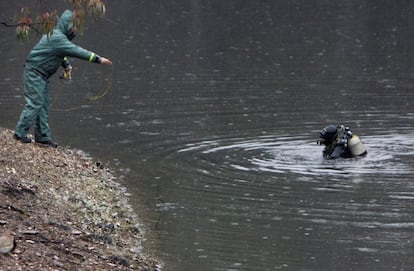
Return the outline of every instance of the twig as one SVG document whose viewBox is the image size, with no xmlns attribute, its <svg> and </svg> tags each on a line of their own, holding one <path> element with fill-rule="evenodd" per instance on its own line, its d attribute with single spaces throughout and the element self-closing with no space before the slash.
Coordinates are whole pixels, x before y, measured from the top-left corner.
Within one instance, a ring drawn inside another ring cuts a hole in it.
<svg viewBox="0 0 414 271">
<path fill-rule="evenodd" d="M 1 24 L 7 27 L 16 27 L 22 24 L 19 23 L 15 24 L 11 24 L 3 21 L 0 21 L 0 25 Z"/>
<path fill-rule="evenodd" d="M 9 23 L 5 21 L 0 21 L 0 24 L 5 26 L 6 27 L 17 27 L 22 25 L 26 25 L 30 27 L 33 31 L 35 31 L 37 35 L 39 35 L 39 31 L 38 28 L 35 27 L 35 25 L 39 25 L 42 23 L 33 23 L 29 24 L 25 23 Z"/>
</svg>

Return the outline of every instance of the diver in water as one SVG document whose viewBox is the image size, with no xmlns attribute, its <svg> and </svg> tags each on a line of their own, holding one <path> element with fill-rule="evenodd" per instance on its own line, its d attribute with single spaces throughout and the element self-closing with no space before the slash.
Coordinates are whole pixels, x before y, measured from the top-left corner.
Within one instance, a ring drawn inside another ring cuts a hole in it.
<svg viewBox="0 0 414 271">
<path fill-rule="evenodd" d="M 350 158 L 358 156 L 365 156 L 367 152 L 365 147 L 359 138 L 351 132 L 350 128 L 342 125 L 338 126 L 332 125 L 327 125 L 320 133 L 319 139 L 316 141 L 320 145 L 324 145 L 323 156 L 325 159 L 346 158 Z"/>
</svg>

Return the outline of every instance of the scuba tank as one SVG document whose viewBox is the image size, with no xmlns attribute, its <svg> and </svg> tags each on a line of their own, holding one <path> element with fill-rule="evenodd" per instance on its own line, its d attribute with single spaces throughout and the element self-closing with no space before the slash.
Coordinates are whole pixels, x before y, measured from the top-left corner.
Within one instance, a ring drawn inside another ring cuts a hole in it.
<svg viewBox="0 0 414 271">
<path fill-rule="evenodd" d="M 357 135 L 352 135 L 352 136 L 348 141 L 348 146 L 350 151 L 353 156 L 359 156 L 364 155 L 367 153 L 366 149 L 364 145 Z"/>
</svg>

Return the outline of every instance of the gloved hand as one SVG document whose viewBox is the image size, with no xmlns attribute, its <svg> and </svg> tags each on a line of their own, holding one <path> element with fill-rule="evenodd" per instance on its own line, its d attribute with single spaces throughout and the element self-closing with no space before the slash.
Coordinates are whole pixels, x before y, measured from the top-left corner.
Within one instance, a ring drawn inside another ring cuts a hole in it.
<svg viewBox="0 0 414 271">
<path fill-rule="evenodd" d="M 64 79 L 71 80 L 72 78 L 71 74 L 72 72 L 72 67 L 70 64 L 67 68 L 66 67 L 62 77 Z"/>
</svg>

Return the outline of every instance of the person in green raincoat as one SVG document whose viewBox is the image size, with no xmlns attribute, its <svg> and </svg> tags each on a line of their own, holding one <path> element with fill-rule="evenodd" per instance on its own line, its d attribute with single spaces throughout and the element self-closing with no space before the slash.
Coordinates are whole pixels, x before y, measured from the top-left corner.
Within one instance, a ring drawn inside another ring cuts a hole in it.
<svg viewBox="0 0 414 271">
<path fill-rule="evenodd" d="M 34 138 L 36 143 L 44 144 L 45 146 L 58 147 L 52 140 L 48 121 L 50 100 L 48 88 L 49 83 L 49 79 L 58 69 L 61 65 L 69 75 L 72 68 L 67 57 L 74 57 L 96 63 L 111 65 L 112 63 L 109 59 L 105 58 L 74 44 L 71 41 L 75 36 L 73 24 L 73 15 L 72 11 L 66 10 L 62 14 L 55 27 L 51 35 L 44 34 L 26 58 L 24 72 L 24 95 L 26 103 L 17 124 L 14 135 L 15 140 L 25 143 L 31 143 L 32 141 L 27 135 L 30 129 L 34 127 Z"/>
</svg>

